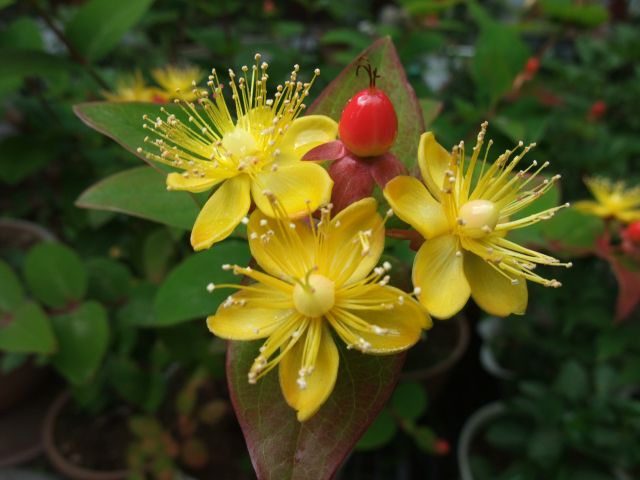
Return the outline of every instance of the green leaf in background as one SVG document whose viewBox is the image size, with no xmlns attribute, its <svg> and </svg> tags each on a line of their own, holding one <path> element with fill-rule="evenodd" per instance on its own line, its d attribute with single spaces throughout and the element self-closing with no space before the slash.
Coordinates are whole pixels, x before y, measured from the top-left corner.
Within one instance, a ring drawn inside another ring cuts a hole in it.
<svg viewBox="0 0 640 480">
<path fill-rule="evenodd" d="M 59 343 L 59 350 L 52 360 L 54 366 L 71 384 L 79 384 L 88 381 L 99 367 L 101 363 L 108 346 L 110 331 L 107 313 L 103 306 L 96 302 L 86 302 L 70 312 L 52 317 L 53 326 Z"/>
<path fill-rule="evenodd" d="M 402 382 L 396 388 L 390 401 L 389 407 L 393 410 L 396 415 L 405 420 L 412 421 L 416 421 L 425 413 L 427 406 L 427 395 L 425 389 L 420 383 L 414 382 Z"/>
<path fill-rule="evenodd" d="M 24 272 L 26 283 L 33 295 L 49 307 L 56 308 L 62 308 L 83 298 L 86 292 L 88 282 L 86 269 L 80 259 L 74 251 L 59 243 L 39 243 L 29 251 L 25 261 Z"/>
<path fill-rule="evenodd" d="M 32 137 L 26 136 L 12 136 L 4 139 L 0 144 L 0 181 L 12 185 L 16 184 L 38 172 L 41 168 L 49 162 L 51 158 L 51 150 L 49 145 L 43 145 L 33 141 Z"/>
<path fill-rule="evenodd" d="M 574 360 L 570 360 L 564 363 L 555 380 L 555 388 L 564 396 L 570 400 L 577 401 L 586 397 L 589 392 L 589 379 L 586 370 L 581 364 Z"/>
<path fill-rule="evenodd" d="M 129 301 L 118 310 L 117 317 L 119 322 L 125 329 L 129 326 L 141 326 L 139 327 L 154 326 L 157 324 L 156 316 L 154 312 L 153 302 L 157 289 L 154 284 L 147 282 L 143 282 L 134 286 L 130 293 Z"/>
<path fill-rule="evenodd" d="M 110 102 L 91 102 L 74 105 L 73 109 L 75 113 L 85 124 L 112 139 L 138 157 L 146 161 L 144 155 L 138 153 L 137 149 L 144 146 L 144 139 L 149 132 L 143 128 L 143 115 L 147 114 L 154 119 L 160 112 L 161 106 L 153 103 L 131 102 L 114 103 Z M 172 104 L 162 105 L 167 112 L 187 121 L 184 113 L 179 106 Z M 153 164 L 161 167 L 161 164 Z"/>
<path fill-rule="evenodd" d="M 53 353 L 56 349 L 57 343 L 49 319 L 40 307 L 36 304 L 32 302 L 27 302 L 14 309 L 12 314 L 4 318 L 0 318 L 0 351 L 4 351 L 16 353 L 25 353 L 48 354 Z"/>
<path fill-rule="evenodd" d="M 131 273 L 125 265 L 109 258 L 96 258 L 87 262 L 87 266 L 89 277 L 89 281 L 88 296 L 101 302 L 110 303 L 116 303 L 126 298 L 131 290 L 132 278 Z"/>
<path fill-rule="evenodd" d="M 29 76 L 34 76 L 41 77 L 58 74 L 67 74 L 76 70 L 77 66 L 69 61 L 54 55 L 26 48 L 2 47 L 0 50 L 0 93 L 10 92 L 20 86 L 24 77 Z"/>
<path fill-rule="evenodd" d="M 209 293 L 206 286 L 210 283 L 237 283 L 240 279 L 230 271 L 222 270 L 222 264 L 230 264 L 247 265 L 250 259 L 250 255 L 245 243 L 233 240 L 228 240 L 205 251 L 191 255 L 182 263 L 172 270 L 158 290 L 154 304 L 154 308 L 158 326 L 172 325 L 188 320 L 205 317 L 214 313 L 227 296 L 232 294 L 234 290 L 224 289 L 216 289 Z"/>
<path fill-rule="evenodd" d="M 511 418 L 498 418 L 490 424 L 486 431 L 485 438 L 488 444 L 499 449 L 511 451 L 518 451 L 525 447 L 529 438 L 530 432 L 523 423 Z"/>
<path fill-rule="evenodd" d="M 340 369 L 334 390 L 328 400 L 312 418 L 303 423 L 297 421 L 295 411 L 286 404 L 281 392 L 277 371 L 272 371 L 255 384 L 248 384 L 247 374 L 260 346 L 261 342 L 229 342 L 227 357 L 227 374 L 231 399 L 243 431 L 258 478 L 285 480 L 326 480 L 332 477 L 356 442 L 376 417 L 390 395 L 404 362 L 404 355 L 383 356 L 369 355 L 347 350 L 340 344 Z"/>
<path fill-rule="evenodd" d="M 390 38 L 386 37 L 377 41 L 364 51 L 333 80 L 313 103 L 308 110 L 309 114 L 324 114 L 338 121 L 346 103 L 354 94 L 368 86 L 368 80 L 361 75 L 356 77 L 355 72 L 361 58 L 366 57 L 373 67 L 378 69 L 377 86 L 387 94 L 393 103 L 398 119 L 398 135 L 394 145 L 391 150 L 410 170 L 417 164 L 417 148 L 420 136 L 424 130 L 424 123 L 422 115 L 422 109 L 413 89 L 407 80 L 404 69 L 399 59 L 395 48 Z"/>
<path fill-rule="evenodd" d="M 522 70 L 531 53 L 520 37 L 517 31 L 509 26 L 492 21 L 488 22 L 481 22 L 480 31 L 476 43 L 476 48 L 471 67 L 471 72 L 475 82 L 478 99 L 487 100 L 490 105 L 494 104 L 506 93 L 512 89 L 514 79 Z"/>
<path fill-rule="evenodd" d="M 541 233 L 545 240 L 551 244 L 553 248 L 566 249 L 571 253 L 571 249 L 589 249 L 594 247 L 597 238 L 604 230 L 604 224 L 602 219 L 579 211 L 573 208 L 569 208 L 559 211 L 552 219 L 540 223 Z"/>
<path fill-rule="evenodd" d="M 0 260 L 0 315 L 3 313 L 10 313 L 12 312 L 21 305 L 24 299 L 24 290 L 18 278 L 8 264 Z"/>
<path fill-rule="evenodd" d="M 187 192 L 167 191 L 164 175 L 149 167 L 136 167 L 111 176 L 95 184 L 80 195 L 76 201 L 76 205 L 83 208 L 89 208 L 119 212 L 150 220 L 174 227 L 190 230 L 199 212 L 195 199 Z"/>
<path fill-rule="evenodd" d="M 423 116 L 426 129 L 430 128 L 429 127 L 441 113 L 443 106 L 443 102 L 436 100 L 425 98 L 421 98 L 419 101 Z"/>
<path fill-rule="evenodd" d="M 5 26 L 2 32 L 0 32 L 0 45 L 10 45 L 14 48 L 18 48 L 26 50 L 42 50 L 43 46 L 42 37 L 37 23 L 31 18 L 25 16 L 18 18 L 9 24 Z"/>
<path fill-rule="evenodd" d="M 508 235 L 508 239 L 517 243 L 527 246 L 546 245 L 546 240 L 542 233 L 548 220 L 544 220 L 535 224 L 522 228 L 510 231 Z M 513 220 L 524 218 L 530 215 L 558 206 L 560 201 L 560 188 L 557 181 L 550 190 L 530 205 L 514 215 Z"/>
<path fill-rule="evenodd" d="M 562 437 L 559 431 L 551 429 L 541 429 L 533 433 L 528 440 L 527 456 L 543 467 L 549 467 L 555 464 L 562 452 Z"/>
<path fill-rule="evenodd" d="M 116 47 L 123 35 L 139 22 L 152 4 L 154 0 L 90 0 L 81 6 L 66 27 L 65 32 L 70 41 L 79 52 L 90 62 L 98 61 Z"/>
<path fill-rule="evenodd" d="M 607 8 L 603 5 L 594 3 L 590 4 L 582 4 L 576 3 L 571 0 L 539 0 L 538 4 L 545 15 L 560 21 L 570 23 L 587 28 L 594 28 L 608 21 L 609 15 Z"/>
<path fill-rule="evenodd" d="M 143 269 L 148 280 L 154 283 L 159 283 L 165 275 L 168 265 L 169 260 L 174 253 L 174 240 L 168 228 L 158 228 L 147 235 L 144 241 L 142 255 Z"/>
<path fill-rule="evenodd" d="M 398 429 L 397 423 L 390 412 L 386 409 L 383 409 L 378 416 L 368 428 L 356 445 L 356 449 L 361 450 L 372 450 L 377 449 L 385 445 L 395 437 Z"/>
<path fill-rule="evenodd" d="M 163 393 L 166 389 L 166 379 L 156 371 L 150 371 L 144 370 L 129 358 L 117 357 L 109 359 L 107 366 L 107 370 L 110 383 L 113 387 L 124 400 L 137 406 L 148 412 L 153 412 L 158 408 L 164 397 Z"/>
</svg>

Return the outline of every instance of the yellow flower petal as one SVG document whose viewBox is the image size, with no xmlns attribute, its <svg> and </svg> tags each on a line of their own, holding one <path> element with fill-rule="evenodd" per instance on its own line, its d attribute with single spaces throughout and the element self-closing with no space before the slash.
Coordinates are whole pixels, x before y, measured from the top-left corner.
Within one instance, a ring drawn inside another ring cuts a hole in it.
<svg viewBox="0 0 640 480">
<path fill-rule="evenodd" d="M 266 216 L 259 210 L 255 210 L 250 217 L 248 228 L 249 245 L 252 255 L 265 271 L 278 278 L 293 276 L 303 279 L 314 265 L 313 253 L 314 249 L 314 238 L 308 225 L 303 221 L 293 221 L 289 224 L 282 225 L 274 219 Z M 295 227 L 295 232 L 291 227 L 292 223 Z"/>
<path fill-rule="evenodd" d="M 335 281 L 337 286 L 355 282 L 367 276 L 378 262 L 384 247 L 384 230 L 382 218 L 377 212 L 377 202 L 369 196 L 350 205 L 333 218 L 324 242 L 323 248 L 319 253 L 317 261 L 321 273 L 326 272 L 327 276 Z M 367 245 L 366 254 L 363 255 L 363 245 L 359 238 L 359 233 L 370 231 L 370 235 L 363 238 Z"/>
<path fill-rule="evenodd" d="M 179 173 L 175 172 L 168 174 L 166 181 L 168 191 L 169 190 L 187 191 L 197 193 L 206 191 L 222 181 L 224 179 L 219 179 L 207 177 L 202 178 L 186 177 Z"/>
<path fill-rule="evenodd" d="M 439 200 L 441 197 L 441 192 L 443 185 L 444 176 L 449 164 L 450 158 L 450 153 L 437 142 L 432 132 L 426 132 L 421 135 L 418 151 L 418 160 L 419 166 L 423 180 L 435 198 Z"/>
<path fill-rule="evenodd" d="M 441 235 L 449 230 L 449 224 L 441 203 L 435 200 L 422 183 L 415 178 L 407 176 L 398 176 L 388 182 L 383 192 L 385 197 L 398 217 L 412 226 L 426 239 Z"/>
<path fill-rule="evenodd" d="M 464 270 L 471 289 L 471 295 L 478 306 L 491 315 L 503 317 L 512 314 L 523 314 L 526 310 L 528 299 L 528 291 L 525 279 L 521 279 L 517 285 L 513 285 L 509 279 L 499 273 L 484 260 L 473 253 L 465 252 L 464 261 Z"/>
<path fill-rule="evenodd" d="M 471 290 L 464 272 L 462 254 L 458 254 L 459 248 L 457 239 L 451 235 L 445 235 L 426 241 L 415 256 L 413 271 L 413 284 L 421 289 L 419 300 L 434 317 L 441 318 L 449 318 L 461 310 L 468 300 Z"/>
<path fill-rule="evenodd" d="M 623 211 L 616 214 L 616 215 L 620 221 L 627 223 L 631 223 L 640 220 L 640 210 L 626 210 L 628 211 Z"/>
<path fill-rule="evenodd" d="M 264 171 L 258 174 L 251 184 L 252 196 L 258 208 L 267 215 L 274 217 L 271 202 L 263 192 L 267 191 L 273 194 L 290 218 L 298 218 L 306 216 L 311 211 L 316 210 L 319 206 L 329 202 L 333 182 L 326 171 L 319 165 L 307 162 L 299 162 L 294 164 L 283 166 L 275 171 Z"/>
<path fill-rule="evenodd" d="M 308 328 L 306 335 L 310 335 L 315 328 L 321 336 L 313 372 L 305 377 L 306 387 L 302 390 L 298 384 L 299 371 L 303 363 L 303 356 L 306 339 L 302 337 L 281 360 L 279 368 L 279 376 L 281 388 L 286 402 L 297 411 L 297 417 L 300 422 L 306 421 L 313 416 L 328 398 L 333 390 L 338 375 L 339 357 L 338 350 L 326 325 L 322 324 L 322 320 L 317 319 L 315 325 Z"/>
<path fill-rule="evenodd" d="M 322 144 L 335 140 L 338 130 L 338 124 L 332 119 L 323 115 L 309 115 L 303 117 L 297 118 L 291 125 L 282 138 L 280 143 L 282 150 L 293 150 L 297 158 L 301 158 L 305 154 L 312 149 Z"/>
<path fill-rule="evenodd" d="M 580 211 L 592 215 L 600 217 L 606 217 L 611 215 L 610 210 L 604 206 L 594 201 L 587 200 L 580 201 L 576 202 L 571 206 Z"/>
<path fill-rule="evenodd" d="M 250 202 L 250 183 L 248 177 L 241 175 L 225 181 L 208 200 L 200 212 L 195 222 L 191 235 L 191 244 L 196 251 L 205 249 L 229 236 L 249 210 Z"/>
<path fill-rule="evenodd" d="M 342 328 L 348 329 L 356 339 L 360 336 L 369 346 L 365 353 L 380 354 L 390 354 L 405 350 L 415 344 L 419 340 L 422 328 L 430 328 L 432 324 L 431 318 L 421 306 L 404 292 L 396 288 L 387 286 L 364 291 L 361 295 L 352 296 L 348 298 L 340 298 L 328 318 L 332 324 L 338 322 L 337 328 L 333 327 L 339 334 Z M 355 328 L 352 322 L 355 317 L 371 325 L 371 331 Z M 382 304 L 394 305 L 393 309 L 379 309 Z M 372 300 L 376 301 L 371 310 L 362 307 L 369 305 Z M 354 340 L 341 335 L 344 341 L 348 344 Z M 398 302 L 402 296 L 402 303 Z"/>
<path fill-rule="evenodd" d="M 246 291 L 238 292 L 233 295 L 233 299 L 246 301 L 245 305 L 220 306 L 215 314 L 207 317 L 207 326 L 212 333 L 221 338 L 233 340 L 254 340 L 268 337 L 288 318 L 295 312 L 290 297 L 286 297 L 281 291 L 261 285 L 257 287 L 264 292 Z M 274 304 L 288 301 L 292 304 L 290 309 L 278 308 L 267 308 L 262 306 L 270 302 Z"/>
</svg>

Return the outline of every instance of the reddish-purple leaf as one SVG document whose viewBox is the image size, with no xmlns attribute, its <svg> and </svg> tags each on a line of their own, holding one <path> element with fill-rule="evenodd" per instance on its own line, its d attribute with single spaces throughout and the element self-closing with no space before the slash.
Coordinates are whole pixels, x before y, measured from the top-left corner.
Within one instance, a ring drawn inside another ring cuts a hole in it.
<svg viewBox="0 0 640 480">
<path fill-rule="evenodd" d="M 399 175 L 407 175 L 406 169 L 403 163 L 398 160 L 393 154 L 388 152 L 371 161 L 370 173 L 378 185 L 382 190 L 385 187 L 387 182 Z"/>
<path fill-rule="evenodd" d="M 340 348 L 340 369 L 336 385 L 332 394 L 314 417 L 303 423 L 298 423 L 294 410 L 286 404 L 281 393 L 277 372 L 273 371 L 253 385 L 248 383 L 247 374 L 260 346 L 261 342 L 229 342 L 227 354 L 227 375 L 232 402 L 247 442 L 252 461 L 259 480 L 327 480 L 333 476 L 364 431 L 377 415 L 390 396 L 404 362 L 404 355 L 384 356 L 374 356 Z"/>
<path fill-rule="evenodd" d="M 370 165 L 367 160 L 353 156 L 347 155 L 342 158 L 332 163 L 328 170 L 331 177 L 334 181 L 331 199 L 334 209 L 334 213 L 341 211 L 349 205 L 363 198 L 371 196 L 374 188 L 374 180 L 370 172 Z"/>
<path fill-rule="evenodd" d="M 308 161 L 331 161 L 336 160 L 344 156 L 346 152 L 344 145 L 340 140 L 334 141 L 319 145 L 308 152 L 304 155 L 303 160 Z"/>
<path fill-rule="evenodd" d="M 398 118 L 398 135 L 391 152 L 411 170 L 417 162 L 417 149 L 420 135 L 425 129 L 422 113 L 422 109 L 413 89 L 407 80 L 406 74 L 399 59 L 395 48 L 390 38 L 386 37 L 375 42 L 365 50 L 334 79 L 309 108 L 309 113 L 324 114 L 338 121 L 346 103 L 354 94 L 368 86 L 368 78 L 362 75 L 355 77 L 357 65 L 364 56 L 377 71 L 380 76 L 375 84 L 388 95 L 394 105 Z"/>
</svg>

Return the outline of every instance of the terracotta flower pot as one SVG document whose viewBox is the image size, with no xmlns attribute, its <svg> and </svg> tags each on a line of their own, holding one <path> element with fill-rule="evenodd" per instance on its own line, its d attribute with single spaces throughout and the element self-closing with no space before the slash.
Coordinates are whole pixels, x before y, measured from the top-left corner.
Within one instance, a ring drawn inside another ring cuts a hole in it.
<svg viewBox="0 0 640 480">
<path fill-rule="evenodd" d="M 93 470 L 77 465 L 63 455 L 60 450 L 56 442 L 56 426 L 61 414 L 63 410 L 68 404 L 70 400 L 70 396 L 67 391 L 58 396 L 48 411 L 43 428 L 43 438 L 44 448 L 46 455 L 55 468 L 66 478 L 74 480 L 126 480 L 128 472 L 125 468 L 109 471 L 103 471 Z"/>
</svg>

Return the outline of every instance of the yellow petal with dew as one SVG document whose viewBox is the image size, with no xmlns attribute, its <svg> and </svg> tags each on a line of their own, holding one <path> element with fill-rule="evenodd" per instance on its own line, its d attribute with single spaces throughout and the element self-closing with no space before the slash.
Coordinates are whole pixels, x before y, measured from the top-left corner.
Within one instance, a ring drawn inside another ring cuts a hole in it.
<svg viewBox="0 0 640 480">
<path fill-rule="evenodd" d="M 303 422 L 312 417 L 326 401 L 333 390 L 337 378 L 339 363 L 339 353 L 330 332 L 321 319 L 315 319 L 307 330 L 305 337 L 300 339 L 281 360 L 279 368 L 279 376 L 281 388 L 286 402 L 297 411 L 297 420 Z M 310 342 L 307 335 L 319 335 L 317 349 L 313 365 L 313 371 L 304 377 L 304 388 L 299 384 L 300 371 L 303 366 L 303 355 Z"/>
<path fill-rule="evenodd" d="M 283 152 L 292 150 L 299 159 L 312 149 L 322 144 L 330 142 L 336 139 L 338 128 L 338 124 L 332 119 L 323 115 L 309 115 L 303 117 L 297 118 L 291 125 L 283 136 L 280 142 L 280 147 Z"/>
<path fill-rule="evenodd" d="M 502 317 L 512 314 L 524 314 L 528 303 L 528 293 L 527 284 L 525 278 L 519 279 L 515 286 L 508 277 L 504 276 L 480 257 L 470 252 L 465 252 L 464 259 L 464 270 L 471 289 L 471 296 L 479 307 L 489 314 Z"/>
<path fill-rule="evenodd" d="M 196 177 L 186 177 L 178 172 L 168 173 L 166 181 L 167 187 L 168 190 L 187 191 L 195 193 L 205 192 L 222 181 L 222 179 L 206 177 L 202 178 Z"/>
<path fill-rule="evenodd" d="M 361 279 L 368 275 L 378 262 L 384 247 L 384 233 L 383 220 L 377 212 L 377 201 L 369 196 L 350 205 L 335 216 L 326 230 L 326 236 L 319 252 L 317 261 L 321 272 L 326 272 L 328 277 L 334 279 L 337 286 L 352 283 Z"/>
<path fill-rule="evenodd" d="M 421 135 L 418 150 L 418 163 L 423 180 L 434 197 L 439 200 L 441 195 L 445 173 L 449 166 L 450 158 L 450 153 L 436 141 L 434 134 L 431 132 L 426 132 Z"/>
<path fill-rule="evenodd" d="M 466 303 L 470 295 L 470 287 L 464 272 L 462 251 L 460 251 L 457 238 L 451 235 L 444 235 L 427 241 L 422 245 L 416 255 L 412 274 L 414 286 L 420 288 L 419 301 L 426 307 L 430 314 L 438 318 L 449 318 L 461 310 Z"/>
<path fill-rule="evenodd" d="M 426 239 L 441 235 L 449 230 L 449 224 L 441 203 L 434 199 L 425 186 L 417 178 L 406 176 L 398 176 L 387 183 L 383 193 L 396 215 L 414 228 Z"/>
<path fill-rule="evenodd" d="M 261 286 L 261 292 L 249 291 L 244 291 L 233 294 L 234 301 L 247 302 L 242 305 L 233 303 L 229 306 L 221 305 L 215 314 L 207 317 L 207 326 L 212 333 L 221 338 L 233 340 L 254 340 L 268 337 L 294 312 L 291 298 L 286 296 L 281 292 L 273 288 Z M 290 308 L 284 308 L 288 300 Z M 271 303 L 275 307 L 266 307 Z"/>
<path fill-rule="evenodd" d="M 347 344 L 361 349 L 367 353 L 378 354 L 391 354 L 408 349 L 418 341 L 421 334 L 421 330 L 432 326 L 431 318 L 423 307 L 409 295 L 397 288 L 372 284 L 370 288 L 362 289 L 360 293 L 346 297 L 339 295 L 336 305 L 327 317 L 336 331 Z"/>
<path fill-rule="evenodd" d="M 250 182 L 247 176 L 241 175 L 225 181 L 205 203 L 196 220 L 191 235 L 191 244 L 196 251 L 206 249 L 229 236 L 249 210 L 250 202 Z"/>
<path fill-rule="evenodd" d="M 308 224 L 304 221 L 280 221 L 267 216 L 257 209 L 250 216 L 248 227 L 248 236 L 251 253 L 262 269 L 278 278 L 291 276 L 299 279 L 304 278 L 309 271 L 314 265 L 314 239 Z"/>
<path fill-rule="evenodd" d="M 290 218 L 298 218 L 306 216 L 322 205 L 329 202 L 333 182 L 326 171 L 319 165 L 308 162 L 297 162 L 297 163 L 280 167 L 275 171 L 264 171 L 257 174 L 251 184 L 252 196 L 258 208 L 267 215 L 275 217 L 271 202 L 267 195 L 272 195 L 284 209 Z"/>
</svg>

